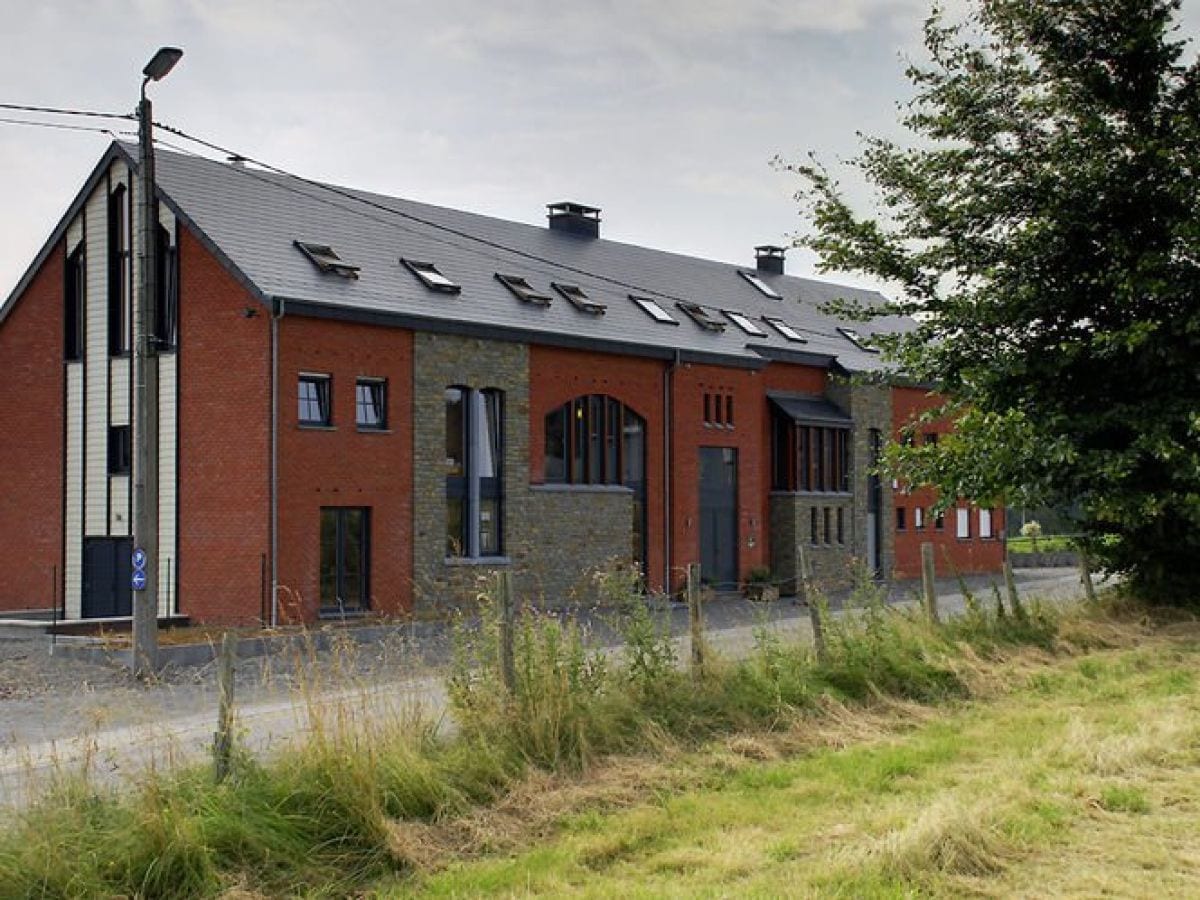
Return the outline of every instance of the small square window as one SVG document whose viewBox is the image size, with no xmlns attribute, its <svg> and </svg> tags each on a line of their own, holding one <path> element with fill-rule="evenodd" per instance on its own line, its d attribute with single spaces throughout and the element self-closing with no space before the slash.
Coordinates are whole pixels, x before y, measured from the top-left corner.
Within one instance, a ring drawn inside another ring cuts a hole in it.
<svg viewBox="0 0 1200 900">
<path fill-rule="evenodd" d="M 630 295 L 630 299 L 644 311 L 648 315 L 657 322 L 664 324 L 678 325 L 679 323 L 654 300 L 647 297 L 635 295 Z"/>
<path fill-rule="evenodd" d="M 550 306 L 551 298 L 547 295 L 536 291 L 524 277 L 497 273 L 495 277 L 519 299 L 525 302 L 542 306 Z"/>
<path fill-rule="evenodd" d="M 603 315 L 607 309 L 606 305 L 592 299 L 577 285 L 556 282 L 552 282 L 552 287 L 575 307 L 581 311 L 596 315 Z"/>
<path fill-rule="evenodd" d="M 298 240 L 293 243 L 320 271 L 332 273 L 345 277 L 358 279 L 360 267 L 344 262 L 333 249 L 328 245 L 304 242 Z"/>
<path fill-rule="evenodd" d="M 752 336 L 764 338 L 768 336 L 767 332 L 755 323 L 751 318 L 740 312 L 728 310 L 724 310 L 723 313 L 728 318 L 740 329 L 745 333 Z"/>
<path fill-rule="evenodd" d="M 764 316 L 764 320 L 789 341 L 800 343 L 807 343 L 806 339 L 794 328 L 782 319 L 771 316 Z"/>
<path fill-rule="evenodd" d="M 691 318 L 703 329 L 718 333 L 725 332 L 725 324 L 711 315 L 705 308 L 698 304 L 680 301 L 675 305 Z"/>
<path fill-rule="evenodd" d="M 386 381 L 379 379 L 359 379 L 356 384 L 356 425 L 361 430 L 385 430 L 387 426 Z"/>
<path fill-rule="evenodd" d="M 429 289 L 439 292 L 456 294 L 461 293 L 461 286 L 442 274 L 433 262 L 423 262 L 401 258 L 401 262 Z"/>
<path fill-rule="evenodd" d="M 300 425 L 321 426 L 331 426 L 331 378 L 326 375 L 300 375 L 298 383 L 298 420 Z"/>
<path fill-rule="evenodd" d="M 760 293 L 772 299 L 778 300 L 782 300 L 782 296 L 772 288 L 756 274 L 747 271 L 739 270 L 739 274 L 749 283 L 755 287 Z"/>
<path fill-rule="evenodd" d="M 127 425 L 109 426 L 108 437 L 108 450 L 107 469 L 109 475 L 128 475 L 131 470 L 131 427 Z"/>
</svg>

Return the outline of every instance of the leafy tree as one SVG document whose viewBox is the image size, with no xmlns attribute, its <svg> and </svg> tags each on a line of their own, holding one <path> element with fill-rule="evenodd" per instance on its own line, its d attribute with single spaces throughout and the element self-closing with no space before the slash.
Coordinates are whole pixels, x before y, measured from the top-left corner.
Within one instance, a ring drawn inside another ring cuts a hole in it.
<svg viewBox="0 0 1200 900">
<path fill-rule="evenodd" d="M 812 230 L 797 240 L 818 252 L 824 269 L 863 272 L 897 286 L 897 298 L 886 311 L 916 316 L 916 330 L 883 341 L 896 364 L 918 383 L 936 385 L 949 400 L 941 412 L 956 419 L 956 435 L 933 446 L 892 446 L 886 458 L 894 474 L 940 487 L 943 496 L 1026 503 L 1078 504 L 1092 554 L 1158 602 L 1200 602 L 1200 67 L 1175 26 L 1181 0 L 974 0 L 966 16 L 954 21 L 936 7 L 923 30 L 929 60 L 908 66 L 915 97 L 900 108 L 911 145 L 865 136 L 853 165 L 876 190 L 879 212 L 868 216 L 854 211 L 832 174 L 816 158 L 788 168 L 803 179 L 798 197 L 811 213 Z M 864 319 L 881 312 L 858 309 Z"/>
</svg>

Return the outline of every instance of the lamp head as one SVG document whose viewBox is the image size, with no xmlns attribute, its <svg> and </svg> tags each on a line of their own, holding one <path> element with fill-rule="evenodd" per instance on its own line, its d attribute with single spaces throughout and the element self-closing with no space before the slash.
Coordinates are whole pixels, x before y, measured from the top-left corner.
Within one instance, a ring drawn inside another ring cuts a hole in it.
<svg viewBox="0 0 1200 900">
<path fill-rule="evenodd" d="M 148 80 L 159 81 L 169 73 L 183 55 L 183 51 L 179 48 L 169 47 L 161 47 L 143 69 L 143 74 Z"/>
</svg>

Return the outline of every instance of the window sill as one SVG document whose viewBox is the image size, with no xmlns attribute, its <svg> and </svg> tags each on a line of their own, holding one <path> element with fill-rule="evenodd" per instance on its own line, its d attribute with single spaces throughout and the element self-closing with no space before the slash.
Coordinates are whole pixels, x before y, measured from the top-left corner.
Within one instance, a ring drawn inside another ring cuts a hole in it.
<svg viewBox="0 0 1200 900">
<path fill-rule="evenodd" d="M 360 426 L 356 426 L 357 433 L 362 434 L 387 435 L 393 434 L 393 430 L 388 428 L 377 428 Z"/>
<path fill-rule="evenodd" d="M 512 562 L 511 558 L 504 556 L 495 556 L 491 557 L 445 557 L 444 562 L 445 566 L 460 567 L 485 566 L 510 566 Z"/>
<path fill-rule="evenodd" d="M 550 482 L 552 483 L 530 484 L 530 490 L 536 492 L 559 493 L 633 493 L 633 489 L 622 484 L 596 484 L 566 483 Z"/>
<path fill-rule="evenodd" d="M 368 617 L 372 612 L 368 609 L 360 608 L 344 610 L 337 607 L 321 607 L 318 612 L 318 619 L 324 620 L 361 619 Z"/>
<path fill-rule="evenodd" d="M 320 431 L 331 432 L 337 430 L 336 426 L 311 423 L 298 423 L 296 427 L 300 430 L 311 431 Z"/>
</svg>

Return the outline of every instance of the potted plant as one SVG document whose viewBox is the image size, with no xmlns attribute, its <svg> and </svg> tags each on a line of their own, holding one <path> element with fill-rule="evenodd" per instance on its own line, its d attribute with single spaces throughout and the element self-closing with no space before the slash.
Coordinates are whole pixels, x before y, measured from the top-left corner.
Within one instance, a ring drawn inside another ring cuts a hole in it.
<svg viewBox="0 0 1200 900">
<path fill-rule="evenodd" d="M 779 588 L 772 583 L 770 570 L 764 566 L 756 566 L 749 571 L 744 588 L 746 596 L 753 601 L 773 602 L 779 599 Z"/>
</svg>

